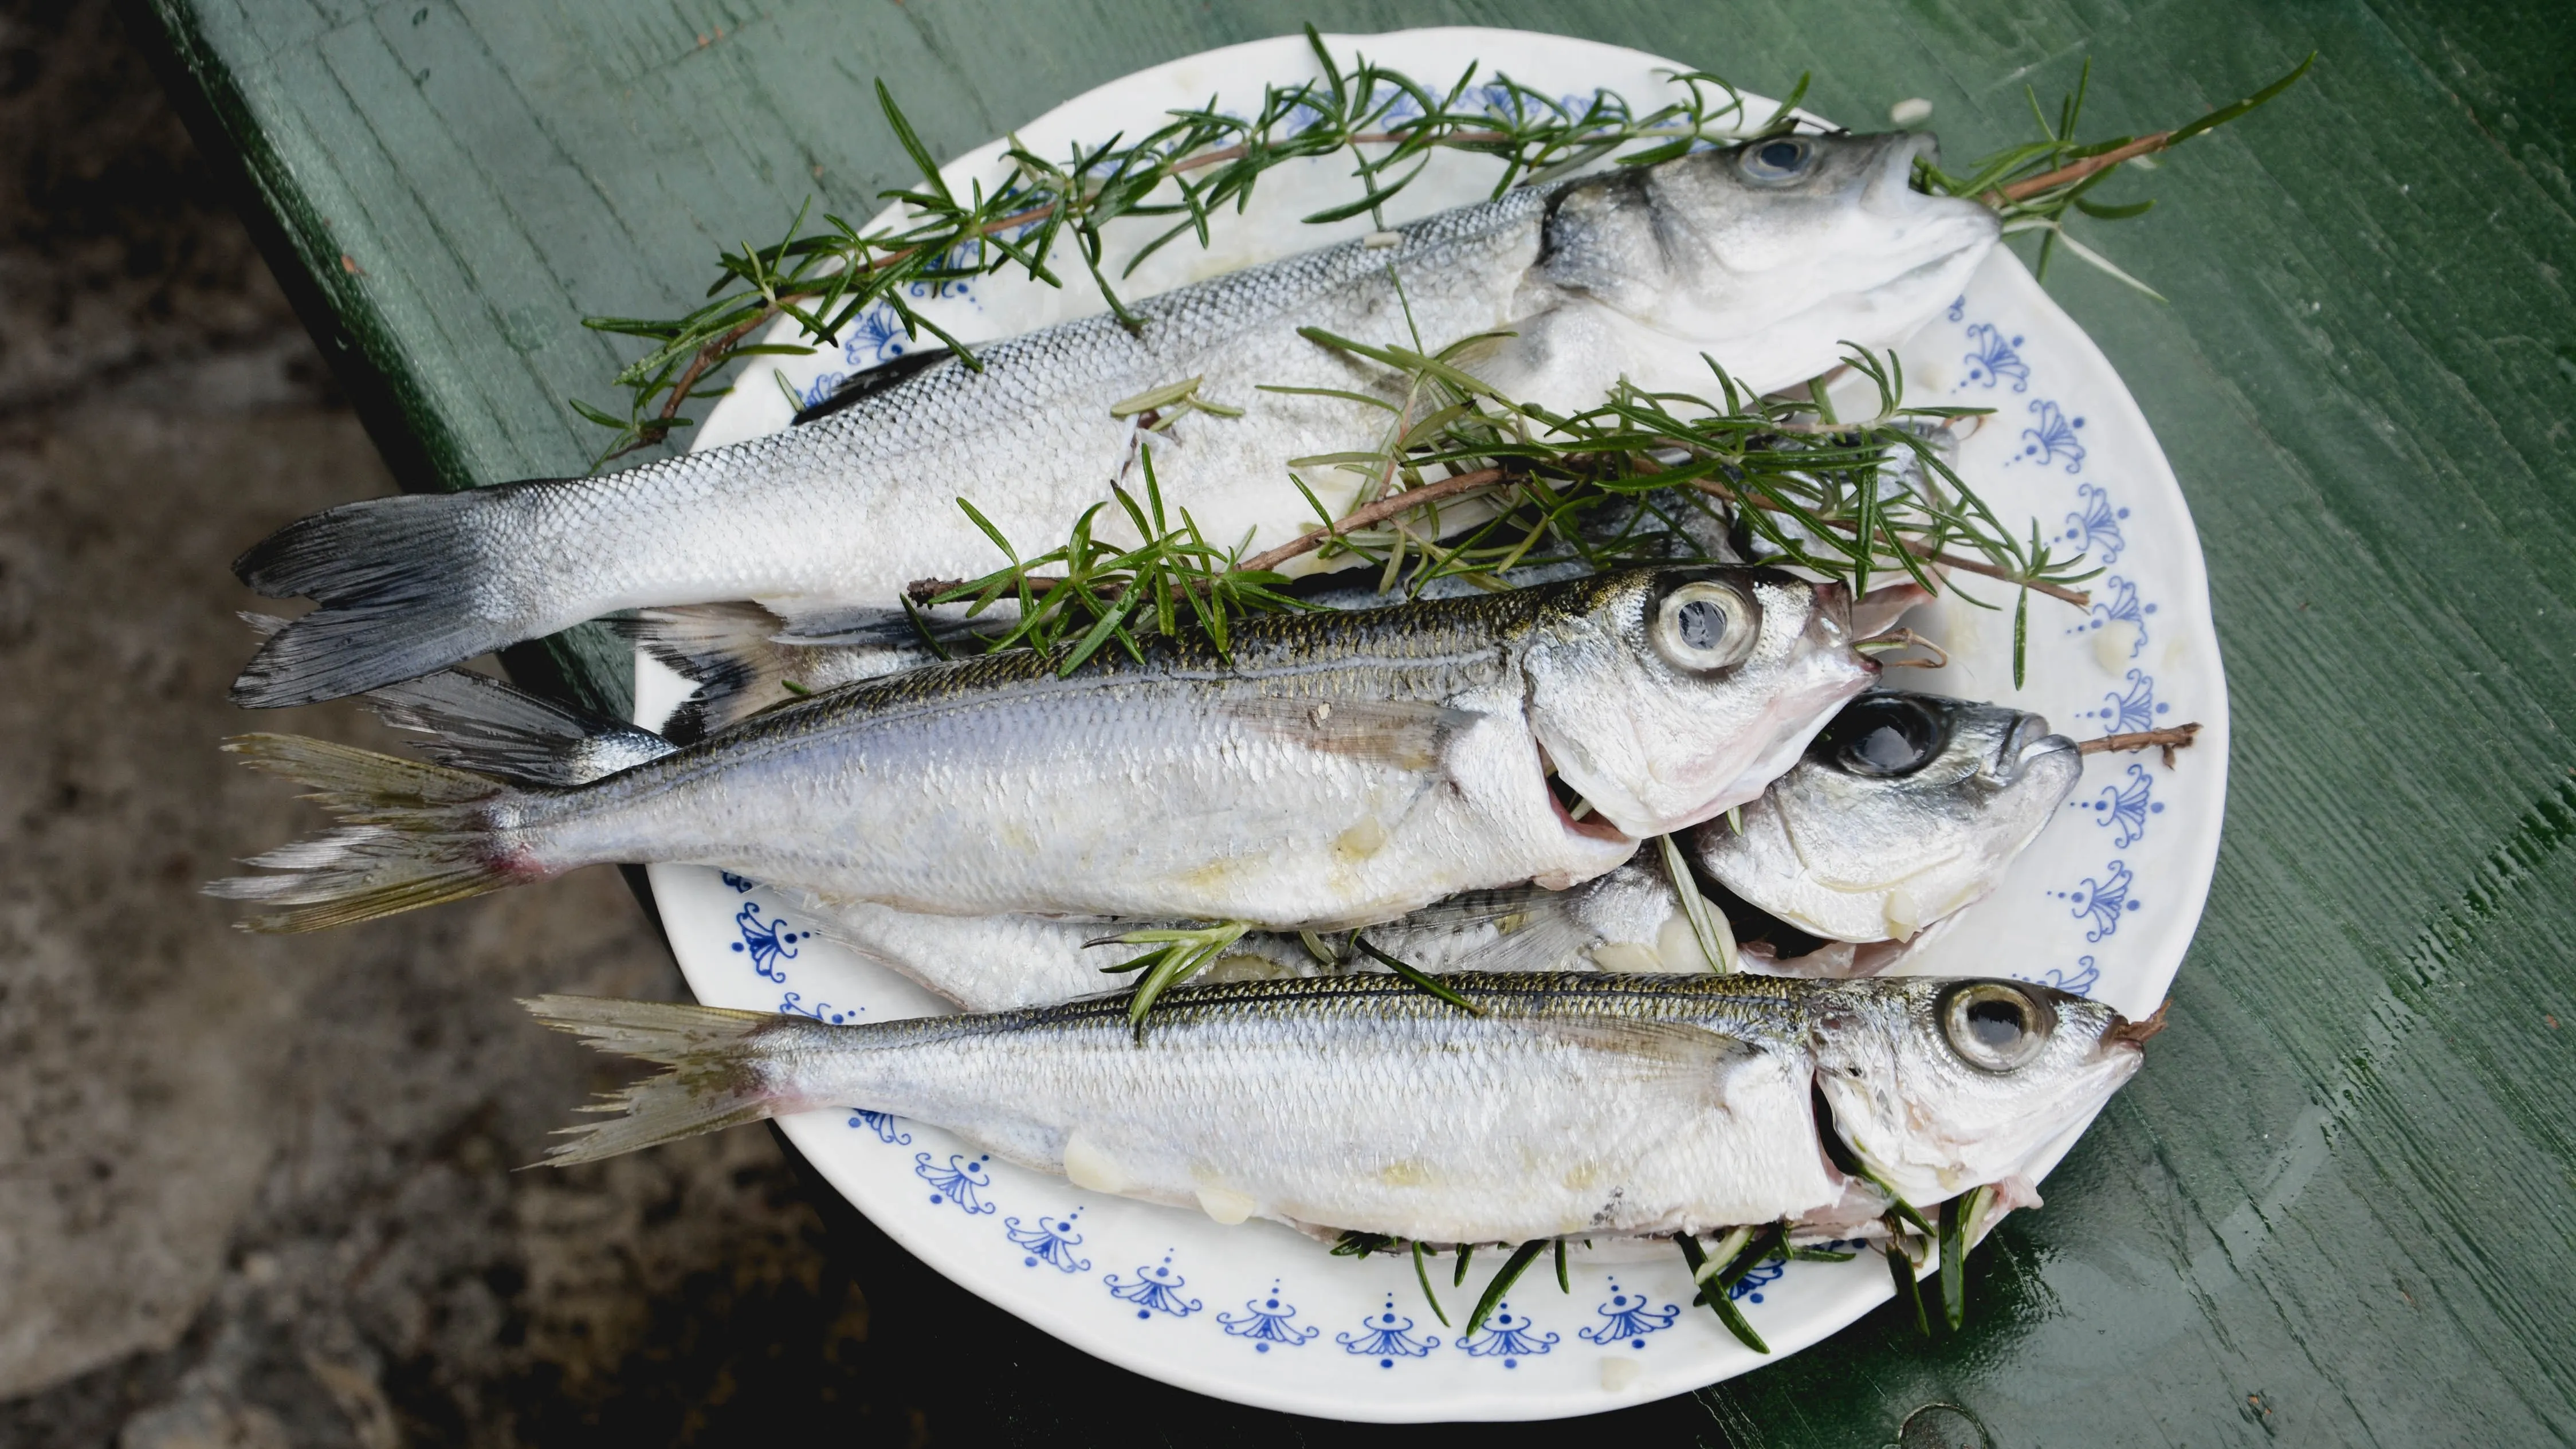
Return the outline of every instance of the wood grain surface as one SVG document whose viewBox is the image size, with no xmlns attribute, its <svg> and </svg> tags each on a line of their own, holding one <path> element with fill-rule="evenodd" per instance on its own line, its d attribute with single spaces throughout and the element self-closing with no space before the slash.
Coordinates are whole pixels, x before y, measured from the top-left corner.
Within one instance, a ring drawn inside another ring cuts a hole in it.
<svg viewBox="0 0 2576 1449">
<path fill-rule="evenodd" d="M 1812 70 L 1811 107 L 1860 127 L 1920 95 L 1954 158 L 2022 137 L 2025 82 L 2052 98 L 2094 57 L 2093 125 L 2144 132 L 2243 93 L 2316 49 L 2315 74 L 2282 102 L 2112 190 L 2161 199 L 2151 217 L 2086 233 L 2169 305 L 2063 265 L 2051 285 L 2125 375 L 2181 475 L 2203 533 L 2236 711 L 2234 790 L 2215 893 L 2151 1063 L 2048 1185 L 2048 1210 L 2015 1217 L 1972 1265 L 1969 1329 L 1926 1342 L 1890 1311 L 1750 1378 L 1573 1429 L 1476 1430 L 1477 1441 L 1583 1435 L 1737 1446 L 2550 1444 L 2576 1436 L 2576 745 L 2567 735 L 2576 697 L 2576 199 L 2568 173 L 2576 116 L 2576 8 L 2410 0 L 2248 4 L 2074 0 L 1194 4 L 1171 0 L 779 0 L 652 4 L 149 2 L 132 12 L 210 150 L 229 157 L 289 286 L 408 486 L 451 487 L 582 471 L 597 438 L 568 402 L 609 402 L 621 346 L 578 325 L 583 314 L 671 315 L 691 304 L 719 247 L 774 237 L 803 202 L 865 216 L 902 165 L 866 89 L 885 76 L 937 153 L 954 155 L 1082 90 L 1175 55 L 1315 23 L 1344 32 L 1463 22 L 1561 31 L 1679 56 L 1775 94 Z M 1335 1430 L 1201 1400 L 1104 1368 L 947 1287 L 877 1240 L 864 1273 L 877 1323 L 910 1339 L 951 1434 L 1050 1443 L 1301 1443 Z M 558 640 L 549 661 L 594 701 L 623 697 L 616 647 Z"/>
</svg>

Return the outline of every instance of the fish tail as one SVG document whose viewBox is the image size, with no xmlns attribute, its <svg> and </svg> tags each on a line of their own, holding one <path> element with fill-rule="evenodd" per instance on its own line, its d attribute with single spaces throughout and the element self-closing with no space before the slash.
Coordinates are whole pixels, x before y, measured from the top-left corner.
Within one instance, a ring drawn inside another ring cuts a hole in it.
<svg viewBox="0 0 2576 1449">
<path fill-rule="evenodd" d="M 578 1036 L 595 1049 L 665 1065 L 671 1070 L 605 1095 L 582 1110 L 614 1116 L 559 1130 L 568 1140 L 549 1149 L 547 1162 L 560 1166 L 588 1162 L 817 1105 L 787 1087 L 793 1077 L 787 1049 L 811 1050 L 815 1031 L 848 1031 L 782 1015 L 667 1003 L 550 995 L 520 1002 L 540 1023 Z"/>
<path fill-rule="evenodd" d="M 424 735 L 411 746 L 443 765 L 515 784 L 548 787 L 578 786 L 670 752 L 677 747 L 657 734 L 575 706 L 540 698 L 492 677 L 450 668 L 368 692 L 367 705 L 391 727 Z"/>
<path fill-rule="evenodd" d="M 362 921 L 486 893 L 549 874 L 511 832 L 494 826 L 497 805 L 523 803 L 531 797 L 498 781 L 439 764 L 414 761 L 300 736 L 255 733 L 225 742 L 251 768 L 314 787 L 310 797 L 341 819 L 333 829 L 252 858 L 244 863 L 279 873 L 217 880 L 204 888 L 212 896 L 292 907 L 242 921 L 242 928 L 265 932 L 300 932 Z"/>
<path fill-rule="evenodd" d="M 399 496 L 349 503 L 289 524 L 245 552 L 233 565 L 242 582 L 268 597 L 310 596 L 320 607 L 271 633 L 232 686 L 232 700 L 247 708 L 282 707 L 345 696 L 419 676 L 544 632 L 551 621 L 491 616 L 475 606 L 477 590 L 493 574 L 496 512 L 508 508 L 520 485 L 448 494 Z"/>
<path fill-rule="evenodd" d="M 698 686 L 663 728 L 666 736 L 680 741 L 701 738 L 790 695 L 783 682 L 792 676 L 790 649 L 775 639 L 788 625 L 781 617 L 757 603 L 733 602 L 643 609 L 620 626 L 639 646 Z"/>
<path fill-rule="evenodd" d="M 448 669 L 366 692 L 367 706 L 391 727 L 424 735 L 411 746 L 439 763 L 513 784 L 547 787 L 577 786 L 677 749 L 663 736 L 569 703 L 544 699 L 490 676 L 459 669 Z M 239 616 L 265 639 L 288 624 L 286 619 L 245 611 Z"/>
</svg>

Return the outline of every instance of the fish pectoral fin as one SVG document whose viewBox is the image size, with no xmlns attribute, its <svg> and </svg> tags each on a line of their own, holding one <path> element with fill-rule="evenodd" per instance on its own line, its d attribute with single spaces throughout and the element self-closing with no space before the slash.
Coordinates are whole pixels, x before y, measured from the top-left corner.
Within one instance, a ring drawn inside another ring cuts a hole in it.
<svg viewBox="0 0 2576 1449">
<path fill-rule="evenodd" d="M 1592 943 L 1592 930 L 1574 915 L 1570 892 L 1522 887 L 1518 890 L 1482 890 L 1439 900 L 1404 918 L 1405 936 L 1420 936 L 1428 931 L 1473 931 L 1486 925 L 1495 929 L 1492 943 L 1444 968 L 1470 972 L 1554 972 Z"/>
<path fill-rule="evenodd" d="M 1427 770 L 1441 763 L 1448 739 L 1482 716 L 1477 712 L 1437 704 L 1390 701 L 1351 701 L 1268 697 L 1229 701 L 1224 709 L 1233 717 L 1257 730 L 1315 751 L 1386 764 L 1409 771 Z"/>
<path fill-rule="evenodd" d="M 1764 1055 L 1757 1044 L 1727 1033 L 1688 1023 L 1601 1017 L 1529 1022 L 1530 1031 L 1566 1042 L 1593 1053 L 1610 1069 L 1631 1074 L 1631 1081 L 1667 1084 L 1689 1101 L 1722 1105 L 1732 1076 Z"/>
</svg>

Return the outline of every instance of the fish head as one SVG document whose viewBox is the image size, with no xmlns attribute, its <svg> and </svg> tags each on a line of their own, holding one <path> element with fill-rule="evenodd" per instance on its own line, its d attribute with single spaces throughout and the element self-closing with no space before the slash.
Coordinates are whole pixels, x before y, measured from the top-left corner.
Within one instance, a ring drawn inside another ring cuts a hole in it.
<svg viewBox="0 0 2576 1449">
<path fill-rule="evenodd" d="M 1878 674 L 1876 664 L 1853 648 L 1848 590 L 1769 568 L 1694 566 L 1623 571 L 1583 581 L 1534 629 L 1521 657 L 1530 726 L 1560 779 L 1625 836 L 1642 837 L 1683 829 L 1751 799 L 1796 760 L 1812 735 Z"/>
<path fill-rule="evenodd" d="M 2139 1069 L 2152 1023 L 2131 1023 L 2101 1003 L 2049 987 L 2012 980 L 1902 978 L 1847 985 L 1821 995 L 1810 1027 L 1818 1094 L 1832 1120 L 1819 1122 L 1875 1177 L 1913 1204 L 1929 1204 L 2023 1171 L 2046 1145 L 2093 1112 Z"/>
<path fill-rule="evenodd" d="M 1554 199 L 1536 275 L 1560 294 L 1588 298 L 1639 328 L 1709 354 L 1741 377 L 1767 388 L 1825 371 L 1842 338 L 1880 347 L 1901 339 L 1958 295 L 2001 232 L 1995 211 L 1974 199 L 1932 195 L 1913 186 L 1916 163 L 1937 150 L 1928 134 L 1780 134 L 1567 184 Z"/>
<path fill-rule="evenodd" d="M 1743 829 L 1715 821 L 1694 830 L 1685 848 L 1697 868 L 1751 904 L 1829 940 L 1868 941 L 1907 937 L 1991 892 L 2008 866 L 2039 834 L 2081 778 L 2081 756 L 2074 741 L 2050 732 L 2045 717 L 2007 707 L 1910 692 L 1873 690 L 1850 703 L 1813 738 L 1800 761 L 1743 811 Z"/>
</svg>

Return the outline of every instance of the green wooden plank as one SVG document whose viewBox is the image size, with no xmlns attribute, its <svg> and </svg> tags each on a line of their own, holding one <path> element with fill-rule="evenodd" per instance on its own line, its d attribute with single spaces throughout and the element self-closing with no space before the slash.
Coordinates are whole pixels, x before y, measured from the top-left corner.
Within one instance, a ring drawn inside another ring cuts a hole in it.
<svg viewBox="0 0 2576 1449">
<path fill-rule="evenodd" d="M 2205 925 L 2151 1064 L 2049 1185 L 2049 1210 L 2012 1220 L 1971 1267 L 1969 1330 L 1926 1343 L 1891 1313 L 1730 1386 L 1619 1416 L 1613 1432 L 1751 1445 L 1884 1445 L 1920 1405 L 1964 1404 L 2002 1445 L 2560 1443 L 2576 1437 L 2575 978 L 2560 944 L 2575 937 L 2576 473 L 2576 193 L 2569 184 L 2576 12 L 2492 4 L 1928 0 L 1703 6 L 1618 0 L 1283 5 L 896 3 L 290 5 L 156 0 L 150 16 L 200 117 L 241 160 L 282 266 L 407 482 L 447 487 L 580 469 L 593 442 L 568 399 L 608 400 L 619 348 L 577 325 L 583 313 L 657 314 L 688 305 L 718 248 L 772 235 L 806 198 L 857 217 L 903 172 L 866 93 L 886 75 L 936 150 L 953 155 L 1081 90 L 1175 55 L 1316 23 L 1339 31 L 1450 23 L 1521 24 L 1667 52 L 1777 92 L 1811 68 L 1817 110 L 1868 125 L 1897 97 L 1924 95 L 1954 157 L 2019 137 L 2025 81 L 2052 97 L 2094 55 L 2096 125 L 2148 130 L 2244 92 L 2312 48 L 2318 71 L 2279 106 L 2179 153 L 2152 181 L 2158 212 L 2092 238 L 2174 300 L 2160 306 L 2077 268 L 2054 285 L 2127 376 L 2190 493 L 2208 554 L 2238 723 L 2228 839 Z M 1291 1443 L 1304 1429 L 1109 1374 L 932 1281 L 883 1267 L 869 1287 L 879 1319 L 1006 1356 L 924 1355 L 918 1370 L 959 1408 L 943 1434 L 1124 1443 L 1136 1432 Z"/>
</svg>

